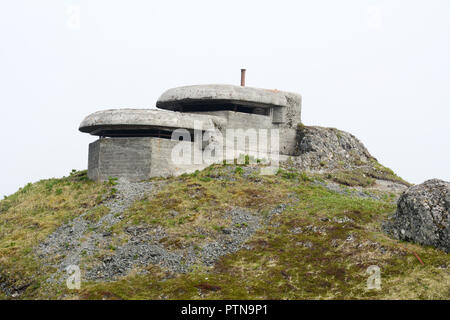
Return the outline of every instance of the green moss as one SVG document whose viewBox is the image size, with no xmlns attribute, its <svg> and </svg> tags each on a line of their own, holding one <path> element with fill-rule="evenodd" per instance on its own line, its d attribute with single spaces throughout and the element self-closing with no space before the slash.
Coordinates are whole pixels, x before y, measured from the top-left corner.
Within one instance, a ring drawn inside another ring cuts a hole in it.
<svg viewBox="0 0 450 320">
<path fill-rule="evenodd" d="M 110 298 L 127 299 L 334 299 L 427 298 L 445 299 L 448 290 L 442 283 L 442 278 L 449 280 L 448 273 L 437 268 L 448 258 L 438 250 L 408 244 L 426 260 L 428 265 L 423 267 L 395 241 L 384 236 L 379 230 L 379 223 L 396 208 L 392 202 L 353 198 L 331 192 L 310 182 L 287 179 L 289 192 L 294 192 L 299 200 L 290 204 L 282 214 L 273 218 L 271 224 L 258 232 L 247 244 L 251 247 L 221 258 L 212 268 L 203 268 L 168 279 L 161 270 L 145 276 L 129 276 L 119 281 L 106 283 L 88 283 L 79 296 L 88 299 Z M 382 291 L 367 291 L 367 267 L 374 264 L 382 269 Z M 427 279 L 419 289 L 411 273 L 415 276 L 423 273 L 421 279 Z M 347 217 L 353 221 L 343 224 L 334 222 L 333 217 Z M 214 225 L 212 229 L 221 230 L 220 225 Z M 298 228 L 303 232 L 293 233 Z M 348 241 L 350 234 L 353 240 Z"/>
<path fill-rule="evenodd" d="M 305 130 L 306 126 L 302 123 L 299 123 L 297 126 L 297 130 L 300 131 L 301 131 Z"/>
<path fill-rule="evenodd" d="M 213 266 L 196 265 L 189 273 L 174 274 L 158 266 L 149 265 L 143 274 L 132 272 L 127 276 L 114 281 L 102 282 L 83 281 L 81 291 L 71 291 L 58 284 L 50 284 L 45 280 L 54 270 L 41 268 L 40 262 L 33 257 L 32 248 L 60 224 L 88 210 L 88 218 L 95 222 L 108 211 L 99 207 L 90 211 L 95 205 L 97 197 L 110 194 L 105 185 L 65 179 L 45 181 L 25 187 L 0 203 L 5 209 L 0 218 L 0 269 L 10 271 L 9 277 L 16 285 L 25 284 L 29 285 L 21 298 L 108 299 L 448 299 L 449 293 L 448 255 L 436 249 L 396 241 L 385 236 L 380 229 L 380 223 L 396 209 L 390 193 L 380 200 L 351 197 L 332 192 L 314 182 L 312 178 L 301 172 L 281 170 L 277 176 L 260 176 L 257 180 L 234 174 L 236 167 L 217 165 L 196 173 L 168 179 L 156 194 L 137 202 L 123 214 L 123 220 L 112 229 L 115 239 L 104 251 L 94 256 L 82 255 L 90 263 L 101 261 L 127 240 L 124 230 L 129 225 L 158 225 L 165 229 L 166 236 L 160 243 L 172 251 L 190 243 L 195 250 L 201 250 L 201 243 L 216 239 L 232 222 L 223 214 L 232 207 L 240 207 L 260 213 L 263 218 L 276 206 L 283 203 L 287 208 L 280 214 L 274 215 L 246 244 L 246 248 L 220 258 Z M 382 287 L 380 291 L 366 290 L 367 268 L 375 264 L 381 268 Z M 420 264 L 412 252 L 418 254 L 425 263 Z M 64 190 L 60 196 L 53 193 L 58 187 Z M 73 194 L 74 184 L 79 184 L 79 189 Z"/>
</svg>

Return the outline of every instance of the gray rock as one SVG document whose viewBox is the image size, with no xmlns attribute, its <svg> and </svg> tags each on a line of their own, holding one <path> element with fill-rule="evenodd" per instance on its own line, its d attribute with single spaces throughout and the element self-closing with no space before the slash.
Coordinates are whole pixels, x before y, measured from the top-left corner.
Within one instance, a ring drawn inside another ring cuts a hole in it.
<svg viewBox="0 0 450 320">
<path fill-rule="evenodd" d="M 107 257 L 92 269 L 86 273 L 86 278 L 90 280 L 111 280 L 125 275 L 133 268 L 146 266 L 150 264 L 159 265 L 175 273 L 182 273 L 189 272 L 195 264 L 212 265 L 221 257 L 247 247 L 245 243 L 256 231 L 260 229 L 265 222 L 260 214 L 239 208 L 235 207 L 228 211 L 226 215 L 231 218 L 231 224 L 228 228 L 224 228 L 216 240 L 207 243 L 197 250 L 191 246 L 174 250 L 165 248 L 159 241 L 167 235 L 161 226 L 152 229 L 144 226 L 139 226 L 127 227 L 125 231 L 131 235 L 131 239 L 125 244 L 116 248 L 114 255 Z M 286 205 L 282 205 L 273 209 L 265 219 L 269 219 L 273 215 L 281 213 L 284 209 Z"/>
<path fill-rule="evenodd" d="M 222 228 L 222 232 L 225 234 L 231 234 L 232 230 L 228 228 L 224 228 L 223 230 Z"/>
<path fill-rule="evenodd" d="M 366 148 L 356 137 L 349 133 L 333 128 L 328 128 L 316 126 L 307 126 L 300 128 L 297 132 L 297 138 L 296 157 L 293 158 L 294 166 L 303 170 L 330 170 L 335 168 L 346 169 L 370 164 L 370 160 L 376 160 L 370 154 Z"/>
<path fill-rule="evenodd" d="M 450 221 L 449 217 L 450 199 L 450 183 L 443 180 L 433 179 L 425 182 L 419 185 L 413 186 L 406 190 L 399 199 L 395 215 L 388 221 L 383 224 L 383 230 L 388 234 L 397 239 L 413 242 L 424 245 L 430 245 L 445 251 L 450 252 Z"/>
<path fill-rule="evenodd" d="M 339 224 L 347 223 L 352 222 L 350 223 L 355 222 L 350 218 L 349 218 L 346 216 L 342 217 L 344 218 L 339 218 L 335 217 L 334 216 L 333 221 L 338 223 Z"/>
</svg>

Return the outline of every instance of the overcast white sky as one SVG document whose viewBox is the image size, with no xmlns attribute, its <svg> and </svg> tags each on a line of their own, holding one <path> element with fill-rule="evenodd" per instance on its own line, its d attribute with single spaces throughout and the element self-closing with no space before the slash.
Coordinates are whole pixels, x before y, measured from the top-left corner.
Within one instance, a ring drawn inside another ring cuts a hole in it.
<svg viewBox="0 0 450 320">
<path fill-rule="evenodd" d="M 247 67 L 247 85 L 298 92 L 303 96 L 302 120 L 307 125 L 331 126 L 351 132 L 359 138 L 379 161 L 410 182 L 420 183 L 429 178 L 450 179 L 450 0 L 407 0 L 367 1 L 362 0 L 256 1 L 185 1 L 39 0 L 13 0 L 0 2 L 0 108 L 1 122 L 0 195 L 9 195 L 28 182 L 66 175 L 73 169 L 87 168 L 88 144 L 96 138 L 79 132 L 78 125 L 86 115 L 102 109 L 123 107 L 154 108 L 157 98 L 165 89 L 183 85 L 213 83 L 239 84 L 241 67 Z"/>
</svg>

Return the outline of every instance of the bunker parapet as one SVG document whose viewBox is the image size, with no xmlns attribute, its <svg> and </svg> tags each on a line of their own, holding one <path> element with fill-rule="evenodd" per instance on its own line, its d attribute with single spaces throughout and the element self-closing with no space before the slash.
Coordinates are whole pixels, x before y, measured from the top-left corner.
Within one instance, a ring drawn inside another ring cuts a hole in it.
<svg viewBox="0 0 450 320">
<path fill-rule="evenodd" d="M 197 162 L 196 156 L 210 146 L 215 144 L 218 136 L 223 136 L 223 157 L 229 160 L 243 154 L 253 154 L 262 141 L 250 140 L 239 147 L 234 147 L 235 138 L 226 134 L 233 128 L 237 138 L 244 138 L 250 130 L 267 130 L 278 129 L 279 148 L 275 151 L 281 155 L 294 155 L 296 143 L 296 127 L 301 121 L 301 95 L 281 91 L 229 85 L 195 85 L 170 89 L 162 94 L 156 103 L 157 109 L 119 109 L 99 111 L 87 116 L 82 122 L 78 130 L 100 137 L 89 146 L 88 177 L 94 180 L 105 180 L 109 177 L 124 178 L 133 181 L 145 180 L 157 176 L 179 175 L 208 167 L 210 162 Z M 173 161 L 173 151 L 181 150 L 191 153 L 187 156 L 192 160 L 181 163 Z M 214 134 L 205 135 L 199 142 L 194 139 L 199 127 L 202 133 L 209 132 Z M 267 145 L 268 155 L 272 152 L 273 141 L 269 139 Z M 235 148 L 232 154 L 227 153 L 227 146 Z"/>
</svg>

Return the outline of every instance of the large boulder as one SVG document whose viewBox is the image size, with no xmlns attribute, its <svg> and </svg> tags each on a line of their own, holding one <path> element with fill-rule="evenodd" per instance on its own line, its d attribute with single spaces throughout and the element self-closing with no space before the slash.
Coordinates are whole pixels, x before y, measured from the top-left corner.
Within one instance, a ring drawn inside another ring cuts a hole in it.
<svg viewBox="0 0 450 320">
<path fill-rule="evenodd" d="M 450 199 L 450 183 L 442 180 L 432 179 L 421 184 L 410 187 L 402 194 L 398 201 L 396 213 L 391 220 L 384 223 L 383 228 L 386 233 L 397 239 L 413 242 L 424 245 L 430 245 L 450 253 L 450 221 L 449 217 Z"/>
<path fill-rule="evenodd" d="M 347 132 L 332 128 L 328 128 L 316 126 L 298 126 L 296 139 L 297 143 L 296 147 L 294 160 L 299 168 L 308 170 L 321 169 L 333 169 L 337 168 L 342 169 L 347 169 L 370 164 L 377 159 L 373 158 L 364 145 L 353 135 Z"/>
<path fill-rule="evenodd" d="M 292 167 L 304 171 L 309 171 L 323 173 L 342 172 L 343 170 L 346 174 L 355 175 L 364 178 L 371 178 L 399 183 L 405 186 L 410 186 L 410 184 L 400 178 L 391 170 L 378 163 L 377 159 L 372 156 L 360 140 L 350 133 L 333 128 L 328 128 L 316 126 L 309 126 L 299 125 L 297 129 L 295 153 L 293 157 L 281 162 L 282 167 Z"/>
</svg>

